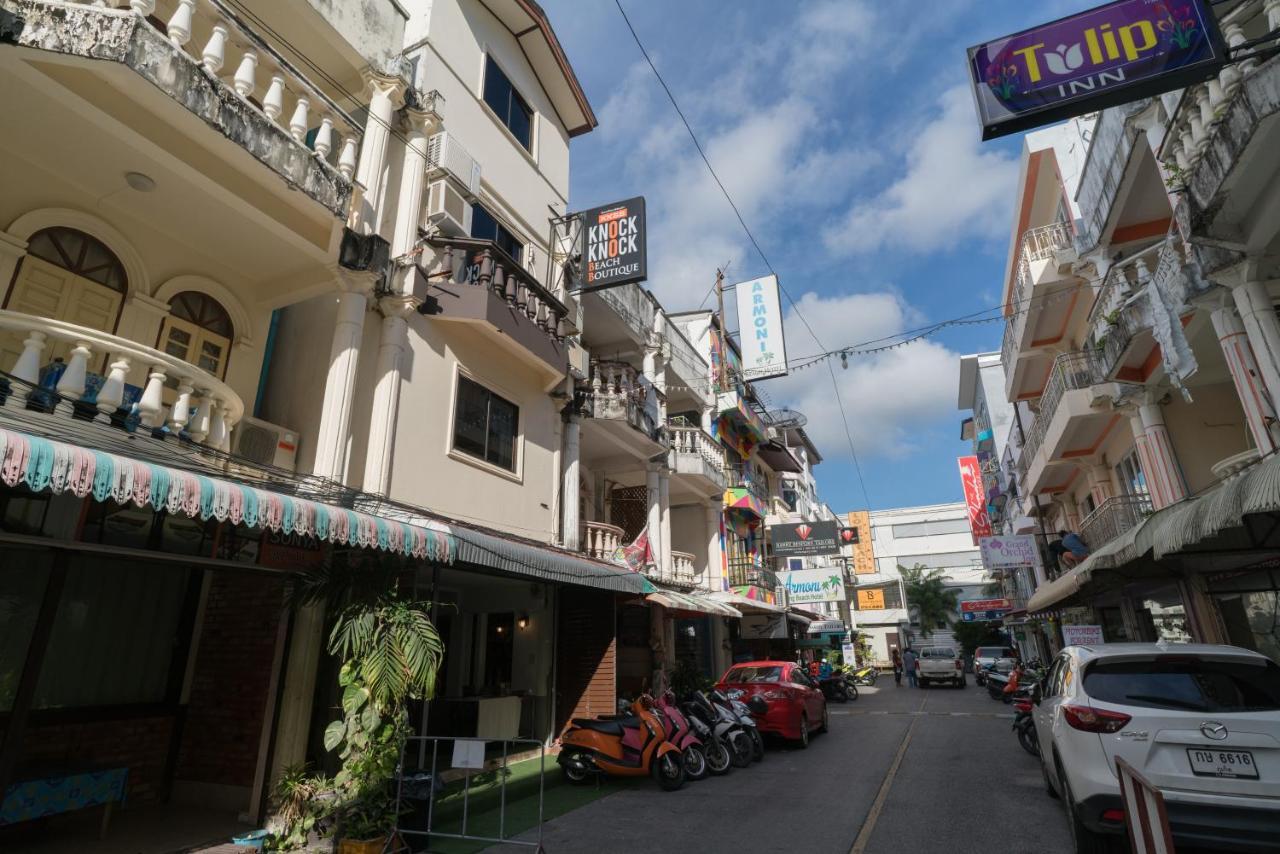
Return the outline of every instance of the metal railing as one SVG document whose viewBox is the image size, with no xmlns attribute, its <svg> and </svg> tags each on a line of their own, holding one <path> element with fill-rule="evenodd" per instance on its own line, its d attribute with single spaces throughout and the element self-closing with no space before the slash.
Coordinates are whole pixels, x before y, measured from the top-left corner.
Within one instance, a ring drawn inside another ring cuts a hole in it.
<svg viewBox="0 0 1280 854">
<path fill-rule="evenodd" d="M 1068 391 L 1088 388 L 1104 379 L 1096 351 L 1082 351 L 1058 355 L 1052 366 L 1049 379 L 1041 396 L 1038 414 L 1030 429 L 1018 463 L 1020 474 L 1024 480 L 1031 460 L 1039 450 L 1063 396 Z"/>
<path fill-rule="evenodd" d="M 1018 348 L 1017 342 L 1025 325 L 1030 306 L 1028 300 L 1033 287 L 1030 262 L 1052 258 L 1057 251 L 1074 247 L 1074 234 L 1070 224 L 1056 221 L 1048 225 L 1029 229 L 1022 234 L 1016 270 L 1012 304 L 1013 313 L 1006 322 L 1002 348 L 1002 362 L 1009 371 Z"/>
<path fill-rule="evenodd" d="M 776 590 L 779 584 L 778 575 L 771 570 L 765 569 L 749 560 L 734 560 L 730 559 L 728 567 L 730 586 L 755 586 L 770 590 Z"/>
<path fill-rule="evenodd" d="M 1122 495 L 1106 499 L 1081 522 L 1080 536 L 1091 551 L 1095 551 L 1134 527 L 1154 510 L 1149 495 Z"/>
</svg>

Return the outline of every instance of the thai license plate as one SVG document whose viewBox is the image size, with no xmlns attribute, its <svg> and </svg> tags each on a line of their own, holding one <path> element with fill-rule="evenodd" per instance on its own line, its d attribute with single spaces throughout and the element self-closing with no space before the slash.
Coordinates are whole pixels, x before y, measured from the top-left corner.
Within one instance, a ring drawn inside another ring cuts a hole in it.
<svg viewBox="0 0 1280 854">
<path fill-rule="evenodd" d="M 1223 778 L 1248 778 L 1257 779 L 1259 775 L 1252 755 L 1250 751 L 1200 748 L 1187 748 L 1192 771 L 1196 775 Z"/>
</svg>

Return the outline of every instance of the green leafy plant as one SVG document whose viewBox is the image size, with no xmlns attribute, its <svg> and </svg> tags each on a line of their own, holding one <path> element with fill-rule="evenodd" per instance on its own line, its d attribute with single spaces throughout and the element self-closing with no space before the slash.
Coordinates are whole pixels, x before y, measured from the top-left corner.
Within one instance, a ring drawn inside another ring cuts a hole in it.
<svg viewBox="0 0 1280 854">
<path fill-rule="evenodd" d="M 941 624 L 949 626 L 953 624 L 953 614 L 957 607 L 957 592 L 946 588 L 944 581 L 945 573 L 941 570 L 931 569 L 918 564 L 910 568 L 898 566 L 903 581 L 908 605 L 917 609 L 919 618 L 921 635 L 926 638 L 932 634 L 935 627 Z"/>
<path fill-rule="evenodd" d="M 265 846 L 268 851 L 295 851 L 306 846 L 313 831 L 330 813 L 330 803 L 321 796 L 333 791 L 333 782 L 323 775 L 311 776 L 304 764 L 292 766 L 284 770 L 275 787 L 272 796 L 278 830 L 267 839 Z"/>
<path fill-rule="evenodd" d="M 1001 645 L 1003 641 L 994 624 L 987 622 L 958 622 L 951 627 L 957 641 L 963 649 L 965 655 L 971 656 L 978 646 Z"/>
<path fill-rule="evenodd" d="M 705 690 L 711 687 L 712 681 L 702 674 L 694 664 L 687 660 L 680 660 L 669 674 L 668 681 L 671 690 L 679 697 L 683 697 L 694 691 Z"/>
</svg>

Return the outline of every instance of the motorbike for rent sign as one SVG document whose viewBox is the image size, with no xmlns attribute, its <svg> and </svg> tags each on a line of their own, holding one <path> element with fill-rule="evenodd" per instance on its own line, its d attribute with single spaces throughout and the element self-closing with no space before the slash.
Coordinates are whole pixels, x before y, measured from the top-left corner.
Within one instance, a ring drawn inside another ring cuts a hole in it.
<svg viewBox="0 0 1280 854">
<path fill-rule="evenodd" d="M 811 603 L 846 601 L 842 570 L 838 566 L 825 569 L 796 570 L 779 573 L 780 582 L 787 592 L 789 603 L 795 605 Z M 839 628 L 843 632 L 843 623 Z"/>
<path fill-rule="evenodd" d="M 988 569 L 1024 567 L 1033 567 L 1039 563 L 1039 550 L 1033 535 L 1010 535 L 1008 536 L 994 536 L 980 538 L 979 543 L 984 567 Z"/>
<path fill-rule="evenodd" d="M 1064 645 L 1069 646 L 1077 645 L 1092 646 L 1104 643 L 1102 627 L 1098 625 L 1061 625 Z"/>
<path fill-rule="evenodd" d="M 777 275 L 769 275 L 735 285 L 743 375 L 747 383 L 787 375 L 786 351 Z"/>
<path fill-rule="evenodd" d="M 647 276 L 647 260 L 645 202 L 644 197 L 635 197 L 624 201 L 588 210 L 582 214 L 584 238 L 582 270 L 580 286 L 583 291 L 598 290 L 644 281 Z"/>
<path fill-rule="evenodd" d="M 818 521 L 810 523 L 784 524 L 767 527 L 773 548 L 774 556 L 779 558 L 836 555 L 840 553 L 839 528 L 837 521 Z"/>
<path fill-rule="evenodd" d="M 991 536 L 993 532 L 986 506 L 981 470 L 976 456 L 958 457 L 958 462 L 973 541 L 977 546 L 981 538 Z"/>
<path fill-rule="evenodd" d="M 1212 9 L 1212 0 L 1117 0 L 1111 3 L 968 48 L 968 64 L 984 141 L 1185 87 L 1213 77 L 1227 61 L 1227 50 Z"/>
</svg>

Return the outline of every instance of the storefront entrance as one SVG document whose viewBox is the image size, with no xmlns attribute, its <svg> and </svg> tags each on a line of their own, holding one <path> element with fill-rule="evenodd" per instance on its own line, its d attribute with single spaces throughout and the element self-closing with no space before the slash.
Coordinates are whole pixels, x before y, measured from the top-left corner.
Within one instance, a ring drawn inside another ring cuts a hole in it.
<svg viewBox="0 0 1280 854">
<path fill-rule="evenodd" d="M 1228 643 L 1262 653 L 1276 662 L 1280 662 L 1280 570 L 1269 569 L 1260 571 L 1228 573 L 1208 577 L 1208 591 L 1218 611 L 1225 629 Z"/>
</svg>

